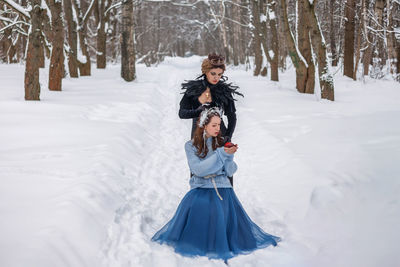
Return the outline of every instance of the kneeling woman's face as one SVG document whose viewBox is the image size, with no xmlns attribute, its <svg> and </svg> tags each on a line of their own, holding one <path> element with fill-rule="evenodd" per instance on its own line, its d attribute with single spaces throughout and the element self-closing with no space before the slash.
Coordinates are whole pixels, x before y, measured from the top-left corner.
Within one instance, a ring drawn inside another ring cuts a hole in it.
<svg viewBox="0 0 400 267">
<path fill-rule="evenodd" d="M 213 116 L 210 121 L 205 127 L 206 133 L 208 138 L 209 137 L 214 137 L 218 136 L 219 132 L 220 132 L 220 128 L 221 120 L 219 116 Z"/>
<path fill-rule="evenodd" d="M 209 83 L 213 84 L 217 84 L 221 78 L 223 74 L 224 71 L 220 68 L 214 68 L 212 69 L 206 73 L 206 76 Z"/>
</svg>

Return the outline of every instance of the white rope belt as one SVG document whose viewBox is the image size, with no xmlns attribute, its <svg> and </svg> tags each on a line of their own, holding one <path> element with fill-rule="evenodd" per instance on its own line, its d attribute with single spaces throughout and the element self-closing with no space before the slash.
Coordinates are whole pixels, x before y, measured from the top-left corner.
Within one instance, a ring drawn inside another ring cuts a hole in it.
<svg viewBox="0 0 400 267">
<path fill-rule="evenodd" d="M 216 185 L 214 178 L 214 177 L 218 176 L 215 174 L 211 174 L 213 175 L 204 176 L 205 179 L 207 179 L 211 178 L 211 180 L 213 184 L 214 188 L 216 192 L 216 193 L 220 199 L 220 200 L 224 200 L 223 199 L 219 193 L 219 192 Z"/>
</svg>

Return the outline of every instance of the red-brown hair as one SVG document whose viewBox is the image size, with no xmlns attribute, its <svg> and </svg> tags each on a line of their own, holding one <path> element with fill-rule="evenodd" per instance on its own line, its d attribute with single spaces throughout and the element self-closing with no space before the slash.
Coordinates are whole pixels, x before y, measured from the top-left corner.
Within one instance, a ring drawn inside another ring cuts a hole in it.
<svg viewBox="0 0 400 267">
<path fill-rule="evenodd" d="M 211 53 L 213 54 L 209 54 L 207 58 L 203 60 L 201 67 L 202 74 L 205 74 L 214 68 L 219 68 L 223 70 L 221 71 L 225 71 L 226 67 L 225 66 L 225 58 L 222 56 L 215 53 Z"/>
<path fill-rule="evenodd" d="M 208 125 L 213 117 L 216 116 L 220 118 L 222 120 L 219 115 L 218 115 L 214 113 L 209 115 L 206 119 L 203 127 L 199 127 L 199 119 L 197 122 L 197 127 L 194 133 L 193 142 L 193 146 L 197 148 L 197 152 L 196 154 L 201 158 L 205 158 L 208 152 L 208 148 L 204 140 L 203 134 L 205 130 L 206 125 Z M 223 146 L 223 139 L 221 135 L 221 130 L 216 137 L 212 137 L 212 149 L 215 150 L 219 147 Z"/>
</svg>

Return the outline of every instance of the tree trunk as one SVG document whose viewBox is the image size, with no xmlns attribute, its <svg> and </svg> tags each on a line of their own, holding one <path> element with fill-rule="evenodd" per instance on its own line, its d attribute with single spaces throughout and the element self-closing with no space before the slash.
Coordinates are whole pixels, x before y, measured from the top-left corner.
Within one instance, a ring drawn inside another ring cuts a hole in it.
<svg viewBox="0 0 400 267">
<path fill-rule="evenodd" d="M 41 8 L 41 0 L 32 0 L 32 9 L 30 12 L 31 22 L 31 26 L 29 34 L 28 50 L 27 55 L 25 73 L 25 100 L 40 100 L 40 85 L 39 80 L 40 54 L 40 50 L 44 48 L 41 47 L 41 29 L 41 21 L 40 21 L 42 9 Z"/>
<path fill-rule="evenodd" d="M 336 27 L 334 25 L 334 18 L 335 4 L 334 6 L 335 1 L 333 0 L 331 0 L 330 3 L 330 13 L 331 11 L 330 18 L 330 42 L 331 46 L 332 62 L 332 66 L 337 66 L 338 62 L 338 57 L 336 49 L 336 44 L 335 31 Z"/>
<path fill-rule="evenodd" d="M 121 33 L 121 76 L 124 80 L 128 81 L 132 81 L 136 78 L 135 67 L 135 61 L 134 38 L 134 29 L 133 6 L 133 2 L 128 0 L 124 0 L 122 3 L 122 15 L 121 20 L 122 18 Z"/>
<path fill-rule="evenodd" d="M 115 62 L 117 61 L 117 57 L 119 49 L 118 45 L 119 44 L 115 42 L 119 39 L 117 35 L 117 31 L 118 19 L 113 16 L 112 15 L 111 21 L 112 27 L 111 42 L 111 47 L 112 61 Z"/>
<path fill-rule="evenodd" d="M 82 10 L 80 6 L 80 2 L 76 1 L 78 0 L 73 0 L 73 6 L 77 15 L 78 23 L 79 27 L 78 29 L 78 33 L 80 49 L 82 53 L 83 57 L 78 58 L 78 64 L 79 72 L 81 76 L 90 76 L 91 74 L 91 61 L 86 42 L 86 36 L 87 26 L 85 22 L 83 22 L 82 14 Z"/>
<path fill-rule="evenodd" d="M 229 43 L 228 35 L 226 29 L 227 22 L 226 24 L 224 20 L 222 20 L 221 24 L 221 28 L 223 40 L 224 52 L 225 60 L 226 64 L 230 64 L 231 63 L 231 59 Z M 221 4 L 222 6 L 222 1 Z"/>
<path fill-rule="evenodd" d="M 254 70 L 253 75 L 256 76 L 260 75 L 260 72 L 262 67 L 263 59 L 261 45 L 260 38 L 258 35 L 258 33 L 255 33 L 254 37 L 254 53 L 255 57 L 254 62 L 255 66 Z"/>
<path fill-rule="evenodd" d="M 311 51 L 310 33 L 311 29 L 311 13 L 309 12 L 307 4 L 308 0 L 301 0 L 296 3 L 298 6 L 297 11 L 298 9 L 297 19 L 298 17 L 297 26 L 297 30 L 298 34 L 297 45 L 300 52 L 302 54 L 308 65 L 306 78 L 305 83 L 305 89 L 304 93 L 313 94 L 315 86 L 315 66 L 313 61 L 313 57 Z"/>
<path fill-rule="evenodd" d="M 308 16 L 311 16 L 309 21 L 311 28 L 310 34 L 314 49 L 317 53 L 319 79 L 321 91 L 321 98 L 330 100 L 334 102 L 334 88 L 333 75 L 329 72 L 329 68 L 328 57 L 326 51 L 326 46 L 317 17 L 314 10 L 316 2 L 316 0 L 314 0 L 314 4 L 312 6 L 308 0 L 304 2 L 306 6 L 308 12 Z"/>
<path fill-rule="evenodd" d="M 10 28 L 3 30 L 3 36 L 5 37 L 0 40 L 1 46 L 1 50 L 0 50 L 2 58 L 2 61 L 8 63 L 13 63 L 13 54 L 14 56 L 13 49 L 15 52 L 15 48 L 13 48 L 12 39 L 12 29 Z M 0 28 L 2 28 L 6 25 L 2 25 L 4 24 L 0 22 Z"/>
<path fill-rule="evenodd" d="M 393 14 L 394 6 L 392 0 L 388 0 L 386 1 L 387 21 L 387 38 L 388 56 L 390 72 L 392 75 L 394 72 L 394 61 L 396 56 L 395 53 L 395 40 L 396 40 L 394 32 L 393 23 L 393 17 L 392 12 Z"/>
<path fill-rule="evenodd" d="M 400 36 L 395 37 L 393 40 L 394 42 L 394 48 L 395 46 L 396 53 L 395 57 L 397 62 L 396 63 L 396 73 L 395 77 L 398 82 L 400 82 Z M 393 7 L 392 13 L 397 14 L 399 14 L 400 12 L 400 2 L 396 1 L 398 2 L 393 3 L 392 9 Z M 399 28 L 400 26 L 400 21 L 397 20 L 393 26 L 395 28 Z"/>
<path fill-rule="evenodd" d="M 267 13 L 268 15 L 269 24 L 272 35 L 271 44 L 272 42 L 272 50 L 274 54 L 270 62 L 271 68 L 271 80 L 274 81 L 279 81 L 279 48 L 279 41 L 277 27 L 277 5 L 276 1 L 272 0 L 268 0 L 268 9 L 269 9 Z"/>
<path fill-rule="evenodd" d="M 239 58 L 240 64 L 245 64 L 246 59 L 246 55 L 248 51 L 247 42 L 248 41 L 247 34 L 247 27 L 239 26 L 240 32 L 240 53 Z M 240 23 L 243 25 L 248 25 L 249 23 L 247 20 L 247 16 L 251 15 L 250 14 L 249 9 L 249 1 L 247 0 L 241 0 L 240 3 L 241 7 L 238 7 L 240 12 Z"/>
<path fill-rule="evenodd" d="M 252 0 L 252 6 L 251 4 L 252 14 L 252 23 L 253 27 L 254 43 L 255 66 L 254 70 L 253 75 L 256 76 L 260 75 L 260 73 L 262 66 L 263 59 L 261 47 L 261 37 L 262 39 L 260 20 L 260 11 L 259 13 L 260 7 L 259 8 L 260 2 L 256 0 Z"/>
<path fill-rule="evenodd" d="M 358 19 L 360 23 L 358 23 L 356 31 L 357 41 L 356 39 L 355 56 L 355 66 L 353 74 L 353 80 L 357 80 L 358 65 L 359 65 L 361 51 L 361 39 L 364 20 L 362 19 L 363 13 L 363 9 L 365 4 L 365 0 L 362 0 L 361 5 L 361 6 L 357 15 Z"/>
<path fill-rule="evenodd" d="M 284 29 L 286 37 L 288 51 L 293 64 L 296 69 L 296 87 L 299 92 L 304 93 L 306 88 L 307 76 L 307 64 L 304 59 L 302 55 L 297 52 L 296 44 L 294 40 L 293 35 L 290 29 L 287 15 L 287 11 L 286 0 L 282 0 L 282 7 L 281 5 L 282 10 L 281 14 L 282 18 L 281 20 L 284 25 Z"/>
<path fill-rule="evenodd" d="M 41 46 L 42 48 L 40 52 L 40 68 L 45 68 L 45 58 L 49 59 L 51 54 L 50 46 L 51 45 L 46 42 L 46 38 L 47 36 L 51 36 L 51 23 L 49 15 L 47 12 L 48 9 L 42 9 L 40 22 L 41 20 L 41 33 L 42 33 L 40 37 L 41 41 Z"/>
<path fill-rule="evenodd" d="M 376 40 L 375 51 L 375 55 L 373 54 L 374 58 L 376 58 L 379 60 L 374 60 L 374 71 L 379 70 L 380 73 L 383 67 L 386 63 L 386 58 L 384 46 L 384 40 L 380 36 L 376 34 L 375 38 Z M 375 3 L 375 12 L 378 24 L 378 25 L 375 26 L 375 29 L 380 30 L 382 30 L 383 22 L 383 13 L 385 0 L 376 0 Z M 381 74 L 377 75 L 381 77 Z"/>
<path fill-rule="evenodd" d="M 97 2 L 99 3 L 98 12 L 99 17 L 97 23 L 98 27 L 97 28 L 97 45 L 96 60 L 97 68 L 102 69 L 106 68 L 106 39 L 105 26 L 106 20 L 107 18 L 105 14 L 105 10 L 107 9 L 105 6 L 105 1 L 107 0 L 98 0 Z M 107 2 L 110 3 L 110 1 Z"/>
<path fill-rule="evenodd" d="M 264 20 L 259 22 L 260 26 L 259 25 L 260 30 L 259 33 L 262 46 L 263 50 L 268 62 L 271 67 L 271 81 L 279 81 L 279 74 L 278 70 L 279 66 L 279 54 L 277 26 L 276 19 L 277 21 L 276 12 L 276 1 L 268 0 L 268 3 L 260 2 L 258 15 L 259 17 L 261 13 L 265 18 Z M 270 30 L 272 34 L 272 37 L 270 42 L 272 46 L 271 50 L 268 44 L 269 37 L 268 36 L 267 21 L 269 22 Z M 268 72 L 266 68 L 261 72 L 261 76 L 266 76 Z M 270 54 L 270 50 L 272 51 L 273 55 L 271 58 Z M 268 10 L 266 9 L 268 4 Z"/>
<path fill-rule="evenodd" d="M 354 34 L 355 28 L 355 0 L 347 0 L 345 7 L 345 14 L 346 20 L 345 24 L 344 57 L 344 75 L 353 78 L 354 66 L 354 44 L 355 32 Z"/>
<path fill-rule="evenodd" d="M 62 6 L 61 2 L 53 0 L 47 0 L 47 2 L 51 12 L 52 24 L 52 47 L 50 64 L 49 77 L 49 90 L 62 91 L 62 81 L 64 74 L 64 27 L 62 17 Z"/>
<path fill-rule="evenodd" d="M 39 36 L 41 44 L 40 46 L 39 55 L 39 59 L 38 57 L 39 63 L 39 67 L 41 68 L 45 68 L 45 54 L 44 47 L 45 43 L 43 39 L 43 35 Z"/>
<path fill-rule="evenodd" d="M 65 18 L 67 22 L 68 34 L 68 40 L 69 48 L 67 52 L 68 56 L 68 61 L 69 73 L 70 77 L 75 78 L 79 77 L 78 71 L 77 48 L 77 31 L 76 33 L 77 24 L 72 15 L 72 0 L 63 0 Z"/>
<path fill-rule="evenodd" d="M 367 46 L 364 51 L 363 58 L 363 75 L 365 76 L 369 75 L 369 67 L 371 62 L 373 45 L 373 37 L 369 30 L 368 31 L 367 26 L 369 26 L 369 19 L 367 22 L 367 16 L 366 16 L 369 5 L 369 0 L 365 0 L 365 5 L 363 10 L 364 26 L 364 35 L 366 38 L 366 44 Z"/>
<path fill-rule="evenodd" d="M 232 44 L 233 50 L 233 63 L 235 66 L 239 65 L 239 61 L 240 47 L 239 48 L 240 40 L 240 25 L 236 24 L 238 23 L 233 23 L 233 46 Z M 234 18 L 240 18 L 240 15 L 239 8 L 237 5 L 233 5 L 232 9 L 233 9 Z M 232 0 L 237 4 L 241 3 L 237 0 Z"/>
<path fill-rule="evenodd" d="M 397 75 L 396 77 L 399 82 L 400 82 L 400 43 L 398 40 L 397 45 L 397 63 L 396 68 L 397 66 L 396 71 Z"/>
</svg>

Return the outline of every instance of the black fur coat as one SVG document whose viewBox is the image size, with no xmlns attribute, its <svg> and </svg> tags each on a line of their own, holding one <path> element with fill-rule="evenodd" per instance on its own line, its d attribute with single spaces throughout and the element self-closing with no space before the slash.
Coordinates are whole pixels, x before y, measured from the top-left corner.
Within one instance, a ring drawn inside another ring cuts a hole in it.
<svg viewBox="0 0 400 267">
<path fill-rule="evenodd" d="M 193 138 L 194 131 L 196 128 L 196 124 L 199 116 L 202 110 L 201 108 L 201 104 L 198 100 L 198 98 L 209 86 L 212 99 L 212 101 L 209 107 L 216 106 L 222 109 L 228 120 L 228 128 L 224 124 L 222 120 L 221 125 L 221 133 L 225 140 L 229 142 L 232 137 L 236 124 L 236 110 L 234 101 L 236 101 L 233 96 L 234 94 L 242 96 L 244 95 L 238 92 L 237 93 L 238 86 L 235 86 L 230 83 L 226 83 L 227 78 L 224 75 L 219 82 L 215 85 L 209 83 L 204 74 L 196 79 L 182 83 L 182 90 L 184 90 L 182 99 L 180 102 L 179 118 L 186 119 L 192 118 L 193 120 L 191 138 Z"/>
</svg>

